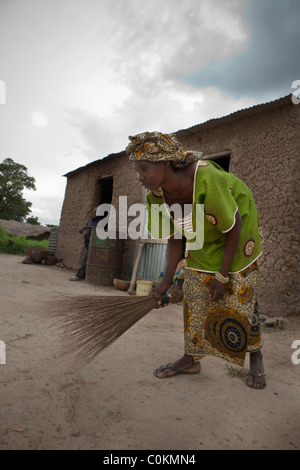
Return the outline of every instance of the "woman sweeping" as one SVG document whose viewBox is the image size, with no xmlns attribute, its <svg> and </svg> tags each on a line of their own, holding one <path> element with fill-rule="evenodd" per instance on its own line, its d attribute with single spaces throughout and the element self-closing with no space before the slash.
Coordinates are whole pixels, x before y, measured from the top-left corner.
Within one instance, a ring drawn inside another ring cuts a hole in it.
<svg viewBox="0 0 300 470">
<path fill-rule="evenodd" d="M 250 352 L 250 370 L 246 382 L 249 387 L 263 389 L 266 385 L 261 349 L 261 338 L 257 296 L 258 269 L 257 260 L 261 253 L 261 242 L 258 227 L 258 216 L 251 192 L 241 180 L 225 171 L 214 162 L 202 159 L 202 154 L 198 152 L 183 152 L 182 146 L 173 135 L 156 132 L 146 132 L 129 138 L 131 142 L 126 149 L 141 182 L 148 190 L 147 198 L 148 208 L 148 229 L 155 238 L 168 237 L 166 263 L 163 278 L 151 294 L 155 295 L 159 307 L 161 295 L 170 288 L 178 262 L 185 256 L 186 264 L 184 286 L 184 353 L 182 357 L 155 370 L 154 375 L 160 379 L 182 373 L 200 373 L 200 360 L 207 355 L 216 357 L 243 366 L 247 352 Z"/>
</svg>

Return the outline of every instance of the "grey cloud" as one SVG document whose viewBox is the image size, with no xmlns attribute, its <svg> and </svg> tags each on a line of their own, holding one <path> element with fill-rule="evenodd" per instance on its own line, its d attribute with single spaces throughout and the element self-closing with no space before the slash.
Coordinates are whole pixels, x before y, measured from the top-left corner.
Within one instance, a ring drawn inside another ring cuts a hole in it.
<svg viewBox="0 0 300 470">
<path fill-rule="evenodd" d="M 296 0 L 250 0 L 247 12 L 250 31 L 250 42 L 244 50 L 226 61 L 212 61 L 210 65 L 191 74 L 181 74 L 179 78 L 198 87 L 212 86 L 217 87 L 234 97 L 246 96 L 259 99 L 271 99 L 291 93 L 291 83 L 295 80 L 300 78 L 299 55 L 300 33 L 299 23 L 300 11 L 300 2 Z"/>
<path fill-rule="evenodd" d="M 80 109 L 66 110 L 66 121 L 77 130 L 82 137 L 85 145 L 81 149 L 81 153 L 90 161 L 107 155 L 111 150 L 114 145 L 114 128 L 109 118 L 102 118 L 86 110 Z"/>
<path fill-rule="evenodd" d="M 115 34 L 112 43 L 117 56 L 114 62 L 115 69 L 126 82 L 130 83 L 135 92 L 153 93 L 167 81 L 172 81 L 176 75 L 182 71 L 186 73 L 191 73 L 207 64 L 213 57 L 219 60 L 227 58 L 236 53 L 243 47 L 247 39 L 247 28 L 244 18 L 245 7 L 248 0 L 229 0 L 225 2 L 221 0 L 208 1 L 190 0 L 186 3 L 179 0 L 150 0 L 145 0 L 141 9 L 141 1 L 133 1 L 119 4 L 119 8 L 115 11 L 113 19 L 116 23 Z"/>
</svg>

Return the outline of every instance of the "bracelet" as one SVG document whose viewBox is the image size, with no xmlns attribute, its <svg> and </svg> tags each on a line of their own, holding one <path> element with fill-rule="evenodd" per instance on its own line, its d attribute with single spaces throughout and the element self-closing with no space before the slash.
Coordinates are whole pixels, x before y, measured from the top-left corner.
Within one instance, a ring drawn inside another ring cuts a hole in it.
<svg viewBox="0 0 300 470">
<path fill-rule="evenodd" d="M 220 272 L 216 272 L 215 274 L 215 278 L 220 282 L 224 284 L 227 284 L 229 281 L 229 277 L 224 277 Z"/>
</svg>

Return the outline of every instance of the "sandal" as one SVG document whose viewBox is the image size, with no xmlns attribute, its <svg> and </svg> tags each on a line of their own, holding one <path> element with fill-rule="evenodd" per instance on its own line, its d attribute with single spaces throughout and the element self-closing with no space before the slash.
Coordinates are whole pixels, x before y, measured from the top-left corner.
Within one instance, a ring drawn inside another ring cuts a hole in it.
<svg viewBox="0 0 300 470">
<path fill-rule="evenodd" d="M 255 384 L 249 385 L 247 382 L 248 379 L 251 379 L 253 383 L 255 380 L 256 379 L 261 377 L 265 377 L 265 374 L 263 373 L 259 373 L 256 375 L 253 374 L 249 372 L 249 373 L 246 380 L 246 385 L 250 388 L 257 389 L 261 390 L 266 388 L 266 382 L 264 385 L 260 386 L 254 385 Z"/>
<path fill-rule="evenodd" d="M 185 370 L 179 369 L 171 365 L 171 363 L 170 363 L 164 366 L 160 366 L 159 368 L 155 369 L 153 373 L 155 377 L 160 378 L 164 378 L 171 377 L 178 374 L 199 374 L 201 370 L 190 372 L 187 370 Z M 167 375 L 163 377 L 159 377 L 158 374 L 159 372 L 163 372 L 167 370 L 169 370 L 174 371 L 174 374 Z"/>
</svg>

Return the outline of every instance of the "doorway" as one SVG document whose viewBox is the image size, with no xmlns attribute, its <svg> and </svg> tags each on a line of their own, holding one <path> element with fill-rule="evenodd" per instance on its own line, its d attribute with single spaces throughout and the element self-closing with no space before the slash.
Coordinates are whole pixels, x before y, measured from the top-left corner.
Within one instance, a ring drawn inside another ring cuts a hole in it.
<svg viewBox="0 0 300 470">
<path fill-rule="evenodd" d="M 98 182 L 98 189 L 99 199 L 97 203 L 98 205 L 105 204 L 111 204 L 112 200 L 113 188 L 113 177 L 109 177 L 107 178 L 99 179 Z"/>
<path fill-rule="evenodd" d="M 210 160 L 213 161 L 218 164 L 221 168 L 227 172 L 231 171 L 230 170 L 230 160 L 231 156 L 230 153 L 225 153 L 222 152 L 218 153 L 209 155 L 205 155 L 204 159 Z"/>
</svg>

